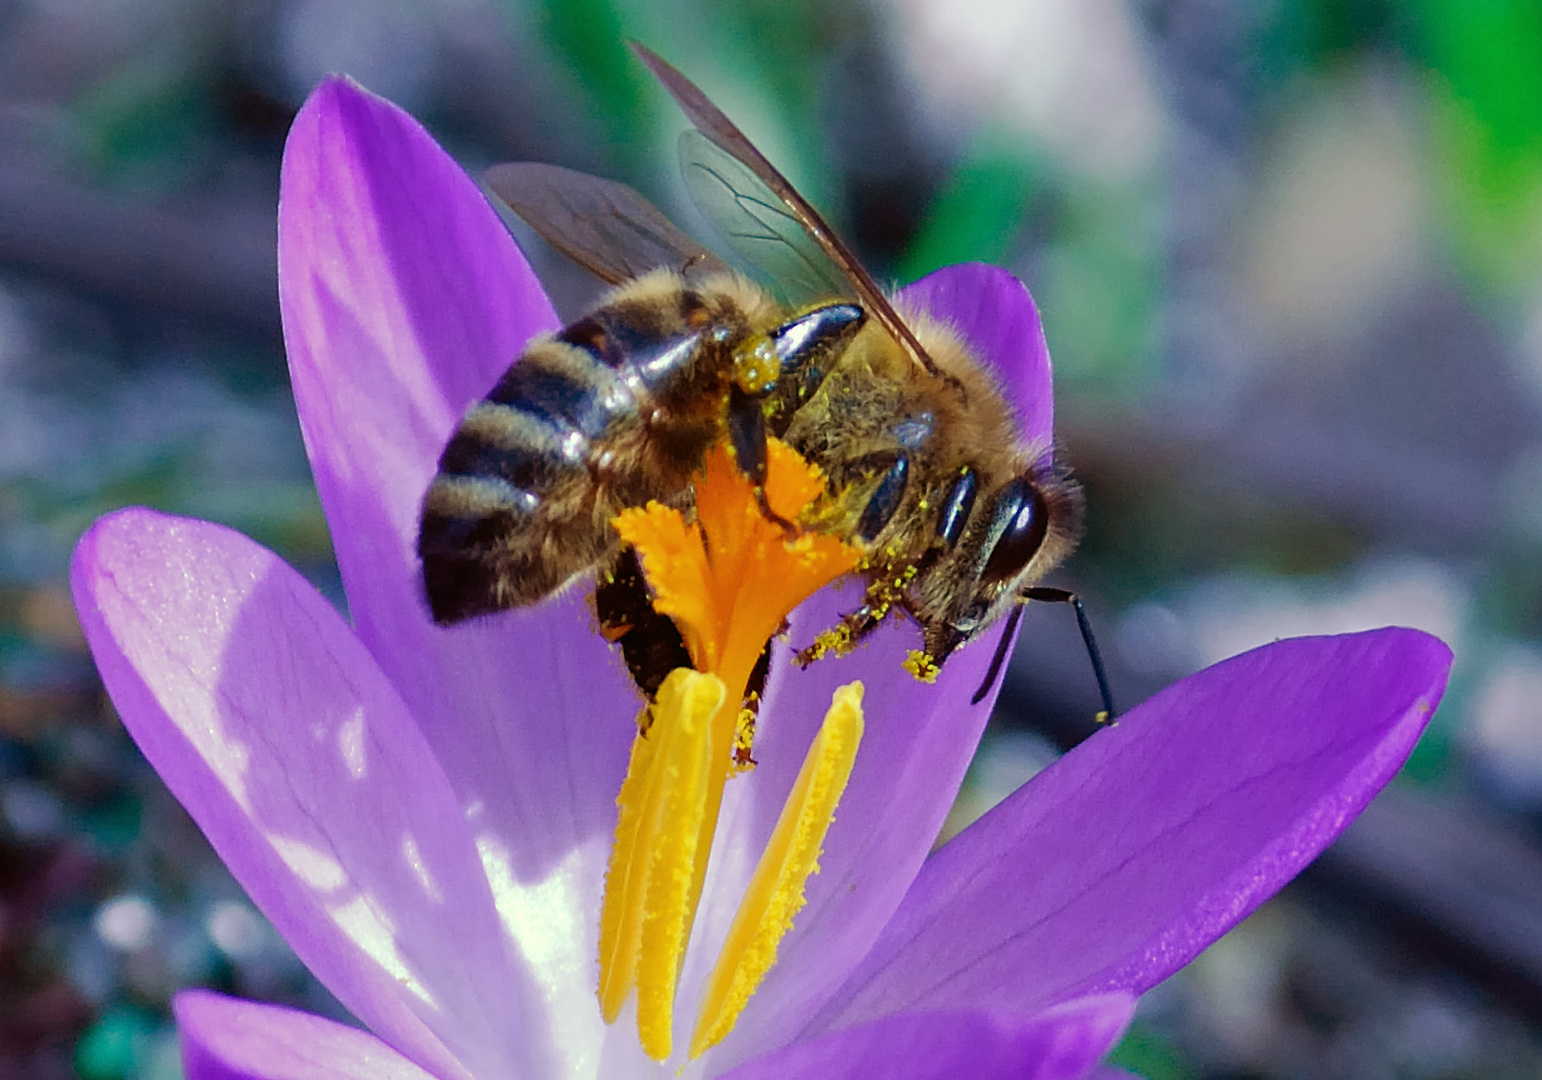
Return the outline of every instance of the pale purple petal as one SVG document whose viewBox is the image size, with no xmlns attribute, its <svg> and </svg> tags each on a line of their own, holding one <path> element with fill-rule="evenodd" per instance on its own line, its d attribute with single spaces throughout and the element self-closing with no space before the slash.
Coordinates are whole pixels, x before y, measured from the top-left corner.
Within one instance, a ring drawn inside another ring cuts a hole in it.
<svg viewBox="0 0 1542 1080">
<path fill-rule="evenodd" d="M 525 1015 L 538 991 L 507 943 L 459 803 L 402 701 L 336 612 L 307 581 L 254 542 L 219 526 L 129 509 L 100 520 L 78 546 L 71 574 L 76 606 L 106 687 L 137 744 L 260 908 L 316 975 L 377 1034 L 441 1077 L 494 1074 L 538 1058 L 544 1048 Z"/>
<path fill-rule="evenodd" d="M 474 184 L 409 116 L 350 83 L 332 79 L 314 94 L 295 121 L 286 150 L 280 216 L 281 299 L 298 406 L 358 634 L 402 694 L 459 793 L 485 853 L 509 927 L 574 997 L 592 1001 L 594 941 L 603 866 L 638 701 L 619 662 L 596 634 L 582 595 L 447 630 L 432 625 L 422 598 L 415 547 L 420 503 L 447 438 L 469 404 L 488 390 L 533 334 L 556 327 L 555 317 L 517 248 Z M 535 896 L 540 909 L 566 911 L 574 932 L 564 939 L 531 914 Z"/>
<path fill-rule="evenodd" d="M 187 1080 L 435 1080 L 432 1076 L 368 1032 L 296 1010 L 235 999 L 207 991 L 195 990 L 180 992 L 172 1002 L 179 1030 L 184 1070 Z"/>
<path fill-rule="evenodd" d="M 1183 965 L 1289 880 L 1351 821 L 1400 766 L 1440 699 L 1452 659 L 1446 645 L 1416 630 L 1386 629 L 1361 634 L 1280 642 L 1224 662 L 1167 689 L 1061 759 L 930 859 L 892 922 L 813 1032 L 902 1011 L 976 1007 L 1031 1011 L 1077 996 L 1115 988 L 1141 992 Z"/>
<path fill-rule="evenodd" d="M 374 619 L 416 602 L 398 594 L 410 574 L 419 507 L 439 453 L 469 401 L 485 393 L 530 337 L 558 326 L 555 314 L 519 250 L 474 183 L 411 117 L 346 79 L 333 77 L 315 91 L 295 118 L 284 153 L 279 214 L 280 295 L 287 347 L 304 435 L 355 606 Z M 377 576 L 389 579 L 382 597 L 371 595 Z"/>
<path fill-rule="evenodd" d="M 774 1052 L 727 1073 L 724 1080 L 865 1080 L 876 1077 L 894 1080 L 1079 1080 L 1098 1062 L 1123 1033 L 1133 1011 L 1134 999 L 1123 994 L 1109 994 L 1072 1002 L 1034 1017 L 995 1015 L 980 1011 L 900 1014 L 837 1031 Z"/>
<path fill-rule="evenodd" d="M 1007 271 L 987 264 L 972 263 L 946 267 L 902 289 L 896 296 L 904 304 L 917 306 L 938 319 L 951 323 L 975 352 L 996 373 L 1007 396 L 1017 408 L 1027 441 L 1047 450 L 1053 444 L 1053 395 L 1050 357 L 1036 305 L 1024 285 Z"/>
</svg>

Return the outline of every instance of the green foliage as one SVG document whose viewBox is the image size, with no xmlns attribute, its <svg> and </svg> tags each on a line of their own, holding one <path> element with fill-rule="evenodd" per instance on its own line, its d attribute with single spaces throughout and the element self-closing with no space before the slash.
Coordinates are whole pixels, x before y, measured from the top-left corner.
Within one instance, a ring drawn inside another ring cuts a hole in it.
<svg viewBox="0 0 1542 1080">
<path fill-rule="evenodd" d="M 1542 266 L 1542 6 L 1528 0 L 1417 0 L 1419 44 L 1431 74 L 1431 112 L 1453 224 L 1473 270 L 1498 283 L 1523 283 Z"/>
<path fill-rule="evenodd" d="M 117 1007 L 106 1010 L 76 1043 L 75 1064 L 77 1075 L 84 1080 L 131 1080 L 139 1075 L 141 1065 L 152 1050 L 153 1036 L 158 1025 L 152 1017 L 143 1011 L 128 1007 Z"/>
<path fill-rule="evenodd" d="M 93 88 L 75 103 L 74 116 L 83 139 L 81 150 L 86 164 L 108 183 L 153 187 L 169 186 L 183 179 L 201 152 L 215 122 L 203 73 L 174 66 L 147 63 L 127 69 Z"/>
<path fill-rule="evenodd" d="M 625 43 L 634 32 L 610 0 L 545 0 L 535 5 L 541 29 L 549 43 L 578 78 L 594 102 L 589 114 L 603 125 L 609 144 L 617 149 L 617 158 L 636 157 L 636 151 L 648 145 L 654 131 L 654 118 L 642 94 L 646 76 Z"/>
<path fill-rule="evenodd" d="M 1148 1080 L 1186 1080 L 1196 1074 L 1184 1065 L 1181 1055 L 1159 1032 L 1150 1027 L 1136 1022 L 1108 1058 L 1110 1064 L 1129 1070 Z"/>
<path fill-rule="evenodd" d="M 921 227 L 899 267 L 898 278 L 909 282 L 947 265 L 971 261 L 1005 263 L 1016 244 L 1034 183 L 1033 169 L 1022 158 L 984 148 L 961 161 L 928 208 Z"/>
</svg>

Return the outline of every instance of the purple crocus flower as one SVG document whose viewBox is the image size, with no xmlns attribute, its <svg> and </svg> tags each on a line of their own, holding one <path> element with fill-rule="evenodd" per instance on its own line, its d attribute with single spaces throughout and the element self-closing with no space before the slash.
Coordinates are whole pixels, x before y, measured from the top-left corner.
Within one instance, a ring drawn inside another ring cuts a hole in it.
<svg viewBox="0 0 1542 1080">
<path fill-rule="evenodd" d="M 449 630 L 433 626 L 420 595 L 414 545 L 419 503 L 447 434 L 529 338 L 558 324 L 531 270 L 473 183 L 406 114 L 339 78 L 320 87 L 297 117 L 285 156 L 280 217 L 281 300 L 299 413 L 349 599 L 351 626 L 298 574 L 250 540 L 215 525 L 131 509 L 102 519 L 79 544 L 72 574 L 77 605 L 105 684 L 134 738 L 278 931 L 369 1031 L 280 1008 L 189 990 L 176 1001 L 188 1076 L 311 1080 L 341 1076 L 476 1080 L 664 1076 L 683 1063 L 649 1061 L 629 1024 L 604 1025 L 595 999 L 597 911 L 638 698 L 579 595 Z M 757 770 L 730 783 L 680 995 L 687 1003 L 703 977 L 835 685 L 863 678 L 868 731 L 803 909 L 774 966 L 727 1039 L 684 1068 L 686 1077 L 1070 1077 L 1088 1076 L 1127 1023 L 1135 996 L 1180 967 L 1287 881 L 1353 818 L 1402 762 L 1443 692 L 1451 654 L 1437 639 L 1402 629 L 1281 642 L 1225 662 L 1171 687 L 1078 747 L 936 853 L 928 855 L 991 708 L 968 703 L 990 657 L 988 646 L 961 651 L 931 687 L 899 674 L 914 628 L 889 627 L 854 656 L 772 676 L 761 715 Z M 1031 300 L 1005 272 L 962 265 L 906 289 L 906 300 L 956 324 L 999 373 L 1034 435 L 1050 435 L 1049 363 Z M 795 642 L 828 624 L 841 599 L 822 594 L 793 617 Z"/>
</svg>

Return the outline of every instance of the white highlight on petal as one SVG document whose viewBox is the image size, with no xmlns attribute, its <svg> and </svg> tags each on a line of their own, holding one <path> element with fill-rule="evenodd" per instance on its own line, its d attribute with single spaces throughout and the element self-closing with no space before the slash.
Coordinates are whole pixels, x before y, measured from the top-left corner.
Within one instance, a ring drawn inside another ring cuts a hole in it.
<svg viewBox="0 0 1542 1080">
<path fill-rule="evenodd" d="M 606 850 L 598 844 L 572 850 L 544 879 L 529 883 L 518 881 L 507 850 L 495 836 L 482 834 L 476 844 L 491 887 L 499 916 L 552 1005 L 550 1019 L 553 1029 L 552 1045 L 566 1058 L 565 1076 L 595 1076 L 606 1032 L 596 1000 L 599 910 L 595 907 Z"/>
<path fill-rule="evenodd" d="M 316 847 L 302 841 L 268 833 L 267 838 L 281 859 L 291 871 L 311 888 L 326 892 L 336 891 L 349 882 L 348 874 L 342 865 L 332 856 Z"/>
<path fill-rule="evenodd" d="M 370 900 L 368 894 L 361 894 L 343 905 L 328 908 L 328 914 L 347 936 L 355 942 L 377 963 L 407 989 L 431 1007 L 438 1007 L 435 999 L 410 970 L 396 945 L 395 928 Z"/>
<path fill-rule="evenodd" d="M 360 706 L 355 708 L 352 714 L 338 726 L 337 733 L 338 747 L 351 776 L 356 780 L 364 778 L 366 770 L 364 730 L 364 709 Z"/>
<path fill-rule="evenodd" d="M 445 900 L 443 894 L 431 875 L 415 838 L 410 833 L 403 836 L 402 855 L 427 895 L 438 904 Z"/>
<path fill-rule="evenodd" d="M 178 724 L 179 728 L 194 744 L 199 754 L 242 811 L 250 817 L 252 808 L 246 782 L 246 774 L 249 768 L 250 752 L 245 743 L 229 738 L 222 729 L 222 722 L 212 700 L 199 696 L 188 695 L 181 707 L 196 710 L 206 715 L 188 717 L 188 722 Z M 175 718 L 179 713 L 169 708 L 168 713 Z"/>
</svg>

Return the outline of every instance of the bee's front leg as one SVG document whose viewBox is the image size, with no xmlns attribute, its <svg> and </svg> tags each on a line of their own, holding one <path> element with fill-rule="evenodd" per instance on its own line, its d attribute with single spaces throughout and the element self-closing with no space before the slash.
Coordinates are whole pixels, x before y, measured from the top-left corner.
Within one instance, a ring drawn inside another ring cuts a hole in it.
<svg viewBox="0 0 1542 1080">
<path fill-rule="evenodd" d="M 769 504 L 766 492 L 768 458 L 766 420 L 762 403 L 764 396 L 755 396 L 734 385 L 730 390 L 727 415 L 729 439 L 739 470 L 754 484 L 754 493 L 762 514 L 768 521 L 781 527 L 788 540 L 796 539 L 802 532 L 797 524 L 781 516 Z"/>
<path fill-rule="evenodd" d="M 845 656 L 881 625 L 889 609 L 881 610 L 865 602 L 861 607 L 842 616 L 840 621 L 833 627 L 820 633 L 812 644 L 798 651 L 793 658 L 798 667 L 804 668 L 827 655 Z"/>
</svg>

